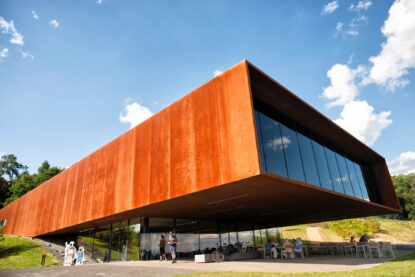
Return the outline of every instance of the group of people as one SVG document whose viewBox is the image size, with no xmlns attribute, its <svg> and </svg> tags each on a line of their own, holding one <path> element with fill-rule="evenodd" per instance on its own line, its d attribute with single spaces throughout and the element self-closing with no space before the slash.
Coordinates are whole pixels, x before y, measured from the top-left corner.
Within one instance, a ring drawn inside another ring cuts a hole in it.
<svg viewBox="0 0 415 277">
<path fill-rule="evenodd" d="M 74 245 L 74 241 L 69 242 L 71 243 L 65 242 L 65 249 L 64 266 L 78 265 L 82 265 L 84 261 L 84 249 L 82 246 L 77 250 L 75 246 Z"/>
<path fill-rule="evenodd" d="M 172 257 L 172 263 L 176 263 L 177 261 L 177 244 L 178 242 L 176 237 L 171 231 L 169 241 L 166 242 L 165 238 L 162 234 L 160 237 L 159 245 L 160 255 L 160 261 L 165 260 L 167 260 L 165 250 L 166 244 L 168 243 L 170 248 L 170 252 Z"/>
<path fill-rule="evenodd" d="M 360 237 L 359 242 L 360 243 L 365 243 L 369 242 L 369 236 L 366 234 L 364 234 Z M 354 237 L 353 235 L 350 239 L 350 243 L 351 242 L 355 243 L 356 242 Z"/>
<path fill-rule="evenodd" d="M 286 239 L 283 241 L 281 247 L 279 247 L 279 244 L 273 244 L 271 240 L 269 239 L 266 244 L 265 246 L 265 250 L 267 253 L 271 253 L 273 258 L 278 258 L 279 253 L 282 257 L 289 258 L 287 257 L 293 258 L 297 256 L 302 256 L 303 250 L 303 244 L 300 237 L 296 239 L 290 240 Z M 280 248 L 280 253 L 278 252 L 278 248 Z"/>
</svg>

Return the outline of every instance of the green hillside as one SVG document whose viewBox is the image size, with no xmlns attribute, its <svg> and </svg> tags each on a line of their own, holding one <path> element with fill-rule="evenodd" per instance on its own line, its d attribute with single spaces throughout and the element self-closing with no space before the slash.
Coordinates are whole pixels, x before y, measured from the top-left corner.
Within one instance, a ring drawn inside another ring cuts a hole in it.
<svg viewBox="0 0 415 277">
<path fill-rule="evenodd" d="M 17 237 L 4 235 L 0 241 L 0 270 L 9 269 L 19 268 L 34 267 L 41 266 L 41 262 L 42 254 L 45 252 L 42 246 L 31 240 L 26 238 L 21 237 Z M 47 253 L 45 266 L 58 265 L 59 263 L 51 254 Z"/>
</svg>

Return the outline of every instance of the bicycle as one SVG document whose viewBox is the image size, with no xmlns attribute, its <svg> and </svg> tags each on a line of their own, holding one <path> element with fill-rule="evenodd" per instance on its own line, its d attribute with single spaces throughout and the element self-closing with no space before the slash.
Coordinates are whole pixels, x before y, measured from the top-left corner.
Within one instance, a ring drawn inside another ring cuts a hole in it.
<svg viewBox="0 0 415 277">
<path fill-rule="evenodd" d="M 217 249 L 212 252 L 212 260 L 215 262 L 223 262 L 225 258 L 226 257 L 230 257 L 230 255 L 235 251 L 232 251 L 232 245 L 225 246 L 227 245 L 225 244 L 223 248 L 218 242 L 217 244 Z"/>
<path fill-rule="evenodd" d="M 214 250 L 211 255 L 212 255 L 212 258 L 214 262 L 223 262 L 223 261 L 225 257 L 224 253 L 219 249 L 215 250 Z"/>
</svg>

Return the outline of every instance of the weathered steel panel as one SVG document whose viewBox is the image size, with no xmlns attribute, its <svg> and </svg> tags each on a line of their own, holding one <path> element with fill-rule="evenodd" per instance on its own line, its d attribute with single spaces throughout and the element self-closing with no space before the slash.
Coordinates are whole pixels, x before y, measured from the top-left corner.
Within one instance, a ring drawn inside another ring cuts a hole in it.
<svg viewBox="0 0 415 277">
<path fill-rule="evenodd" d="M 85 158 L 0 211 L 0 218 L 8 218 L 9 222 L 5 229 L 5 233 L 34 236 L 52 232 L 142 207 L 258 174 L 259 170 L 251 101 L 246 61 L 234 67 L 163 110 L 149 119 Z"/>
</svg>

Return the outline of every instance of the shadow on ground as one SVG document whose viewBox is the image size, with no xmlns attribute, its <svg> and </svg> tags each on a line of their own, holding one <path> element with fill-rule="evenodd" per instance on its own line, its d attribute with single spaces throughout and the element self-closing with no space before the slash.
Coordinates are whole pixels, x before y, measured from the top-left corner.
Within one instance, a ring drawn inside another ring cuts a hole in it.
<svg viewBox="0 0 415 277">
<path fill-rule="evenodd" d="M 14 256 L 18 255 L 23 252 L 30 250 L 37 247 L 36 245 L 19 245 L 17 246 L 12 246 L 10 247 L 0 246 L 0 259 L 6 258 L 10 256 Z"/>
</svg>

